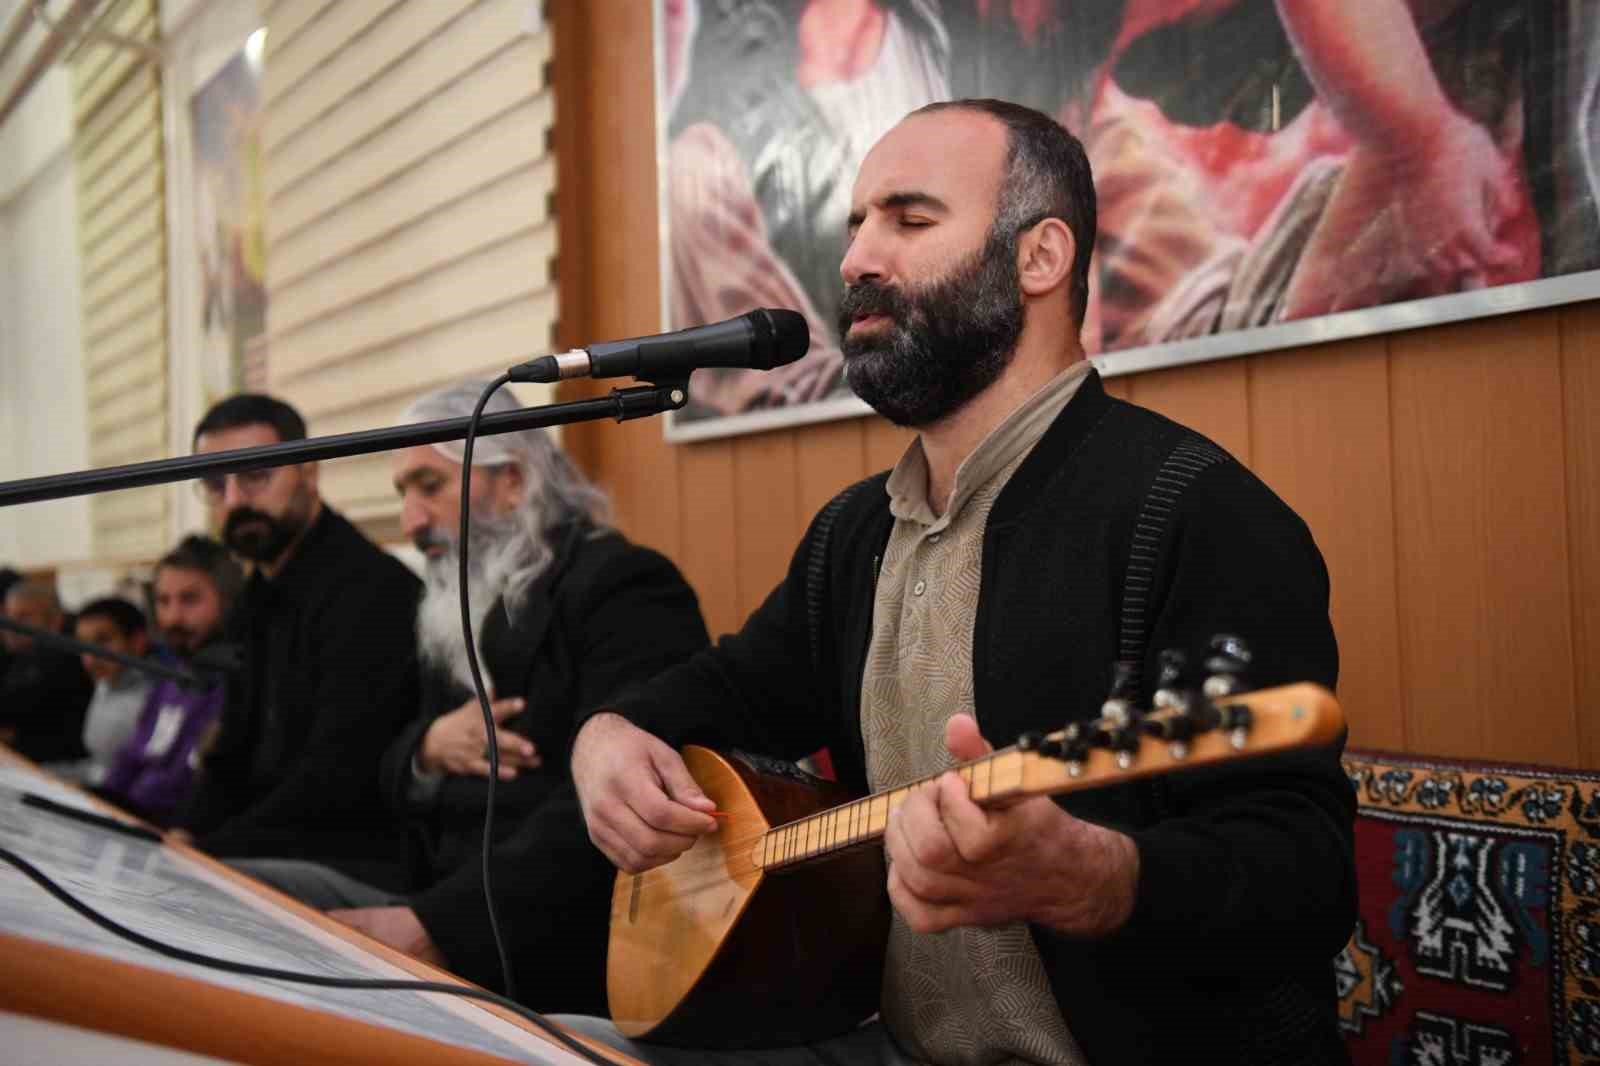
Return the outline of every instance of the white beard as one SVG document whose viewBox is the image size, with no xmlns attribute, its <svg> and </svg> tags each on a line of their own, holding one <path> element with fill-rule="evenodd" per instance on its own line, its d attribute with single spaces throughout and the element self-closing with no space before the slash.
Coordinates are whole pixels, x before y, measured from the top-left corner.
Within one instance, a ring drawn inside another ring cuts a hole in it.
<svg viewBox="0 0 1600 1066">
<path fill-rule="evenodd" d="M 424 574 L 424 593 L 417 612 L 418 649 L 423 665 L 437 668 L 468 690 L 473 690 L 471 670 L 462 634 L 458 553 L 453 548 L 439 557 L 427 559 Z M 482 629 L 489 610 L 506 592 L 510 575 L 526 564 L 527 543 L 519 525 L 513 520 L 473 519 L 468 581 L 474 644 L 486 685 L 490 685 L 482 654 Z"/>
</svg>

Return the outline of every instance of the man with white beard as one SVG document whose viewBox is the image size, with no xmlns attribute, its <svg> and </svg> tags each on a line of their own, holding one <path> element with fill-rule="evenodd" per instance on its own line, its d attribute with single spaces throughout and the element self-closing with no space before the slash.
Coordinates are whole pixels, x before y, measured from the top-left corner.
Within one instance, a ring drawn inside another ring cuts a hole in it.
<svg viewBox="0 0 1600 1066">
<path fill-rule="evenodd" d="M 688 657 L 709 643 L 696 597 L 670 560 L 631 542 L 605 524 L 606 500 L 542 431 L 524 431 L 482 437 L 475 443 L 471 492 L 470 595 L 477 648 L 496 724 L 501 769 L 495 795 L 495 837 L 501 842 L 563 786 L 571 793 L 567 757 L 576 716 Z M 461 629 L 457 556 L 463 448 L 459 441 L 415 447 L 394 453 L 393 482 L 402 502 L 402 529 L 426 558 L 424 596 L 418 612 L 417 633 L 422 676 L 418 716 L 384 755 L 380 781 L 387 804 L 413 828 L 413 897 L 361 892 L 314 877 L 272 880 L 391 946 L 473 975 L 498 968 L 487 935 L 479 871 L 488 765 L 482 716 L 473 691 Z M 471 381 L 430 393 L 409 407 L 402 420 L 416 422 L 469 416 L 483 385 Z M 486 414 L 517 409 L 514 398 L 502 390 L 486 405 Z M 592 950 L 603 957 L 604 926 Z M 609 880 L 597 890 L 608 897 Z"/>
</svg>

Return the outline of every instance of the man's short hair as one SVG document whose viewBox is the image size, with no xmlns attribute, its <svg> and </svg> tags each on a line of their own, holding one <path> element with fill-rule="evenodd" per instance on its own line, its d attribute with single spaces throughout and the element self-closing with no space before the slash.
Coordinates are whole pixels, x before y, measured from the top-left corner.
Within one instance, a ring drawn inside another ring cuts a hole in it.
<svg viewBox="0 0 1600 1066">
<path fill-rule="evenodd" d="M 2 604 L 9 589 L 23 579 L 23 575 L 14 568 L 8 566 L 0 568 L 0 604 Z"/>
<path fill-rule="evenodd" d="M 196 447 L 200 435 L 252 425 L 264 424 L 273 428 L 280 442 L 305 439 L 307 435 L 305 420 L 292 406 L 271 396 L 254 393 L 241 393 L 224 399 L 212 406 L 196 426 L 193 435 L 191 445 Z"/>
<path fill-rule="evenodd" d="M 229 610 L 242 586 L 244 579 L 241 568 L 222 544 L 206 536 L 196 534 L 188 536 L 158 561 L 154 569 L 157 574 L 164 568 L 186 569 L 206 575 L 217 589 L 224 614 Z"/>
<path fill-rule="evenodd" d="M 56 588 L 52 582 L 25 579 L 15 583 L 7 590 L 4 603 L 23 602 L 42 603 L 58 613 L 61 609 L 61 603 Z"/>
<path fill-rule="evenodd" d="M 87 618 L 100 617 L 108 619 L 125 638 L 147 631 L 147 622 L 144 613 L 133 603 L 120 597 L 104 597 L 90 602 L 79 609 L 76 616 L 78 623 Z"/>
<path fill-rule="evenodd" d="M 1076 321 L 1081 328 L 1087 309 L 1090 263 L 1097 232 L 1097 202 L 1090 165 L 1083 144 L 1051 116 L 1016 103 L 994 99 L 965 99 L 935 102 L 912 113 L 919 114 L 962 109 L 987 114 L 1007 126 L 1008 150 L 992 232 L 1009 240 L 1046 218 L 1059 218 L 1071 229 L 1076 243 L 1068 297 Z"/>
</svg>

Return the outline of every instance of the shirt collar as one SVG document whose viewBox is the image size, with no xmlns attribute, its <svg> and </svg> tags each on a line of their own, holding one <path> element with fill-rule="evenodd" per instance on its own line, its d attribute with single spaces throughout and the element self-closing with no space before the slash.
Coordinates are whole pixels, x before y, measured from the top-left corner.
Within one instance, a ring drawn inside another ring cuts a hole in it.
<svg viewBox="0 0 1600 1066">
<path fill-rule="evenodd" d="M 885 485 L 893 517 L 943 529 L 984 485 L 1037 443 L 1072 398 L 1093 367 L 1087 359 L 1082 359 L 1060 372 L 998 424 L 963 461 L 957 469 L 948 506 L 940 517 L 935 515 L 928 499 L 928 466 L 920 435 L 915 439 L 897 463 Z"/>
</svg>

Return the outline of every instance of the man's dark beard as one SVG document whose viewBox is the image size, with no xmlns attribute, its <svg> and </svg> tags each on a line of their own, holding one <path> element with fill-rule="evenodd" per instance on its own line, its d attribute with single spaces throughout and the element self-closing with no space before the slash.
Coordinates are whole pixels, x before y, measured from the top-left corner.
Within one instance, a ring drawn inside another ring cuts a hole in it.
<svg viewBox="0 0 1600 1066">
<path fill-rule="evenodd" d="M 306 527 L 304 518 L 289 511 L 279 519 L 249 507 L 240 507 L 229 515 L 223 530 L 223 541 L 234 552 L 256 562 L 270 563 L 277 559 Z M 254 528 L 241 528 L 258 523 Z"/>
<path fill-rule="evenodd" d="M 991 232 L 982 249 L 957 265 L 942 278 L 922 288 L 905 291 L 864 280 L 845 290 L 838 318 L 847 381 L 856 395 L 898 426 L 926 427 L 958 410 L 996 380 L 1012 360 L 1023 325 L 1023 299 L 1017 274 L 1015 241 L 1001 239 Z M 892 321 L 861 336 L 849 336 L 850 325 L 857 316 L 875 313 L 885 315 Z"/>
<path fill-rule="evenodd" d="M 185 627 L 176 625 L 166 627 L 163 634 L 169 649 L 186 661 L 193 659 L 198 652 L 211 638 L 212 634 L 201 635 Z"/>
</svg>

